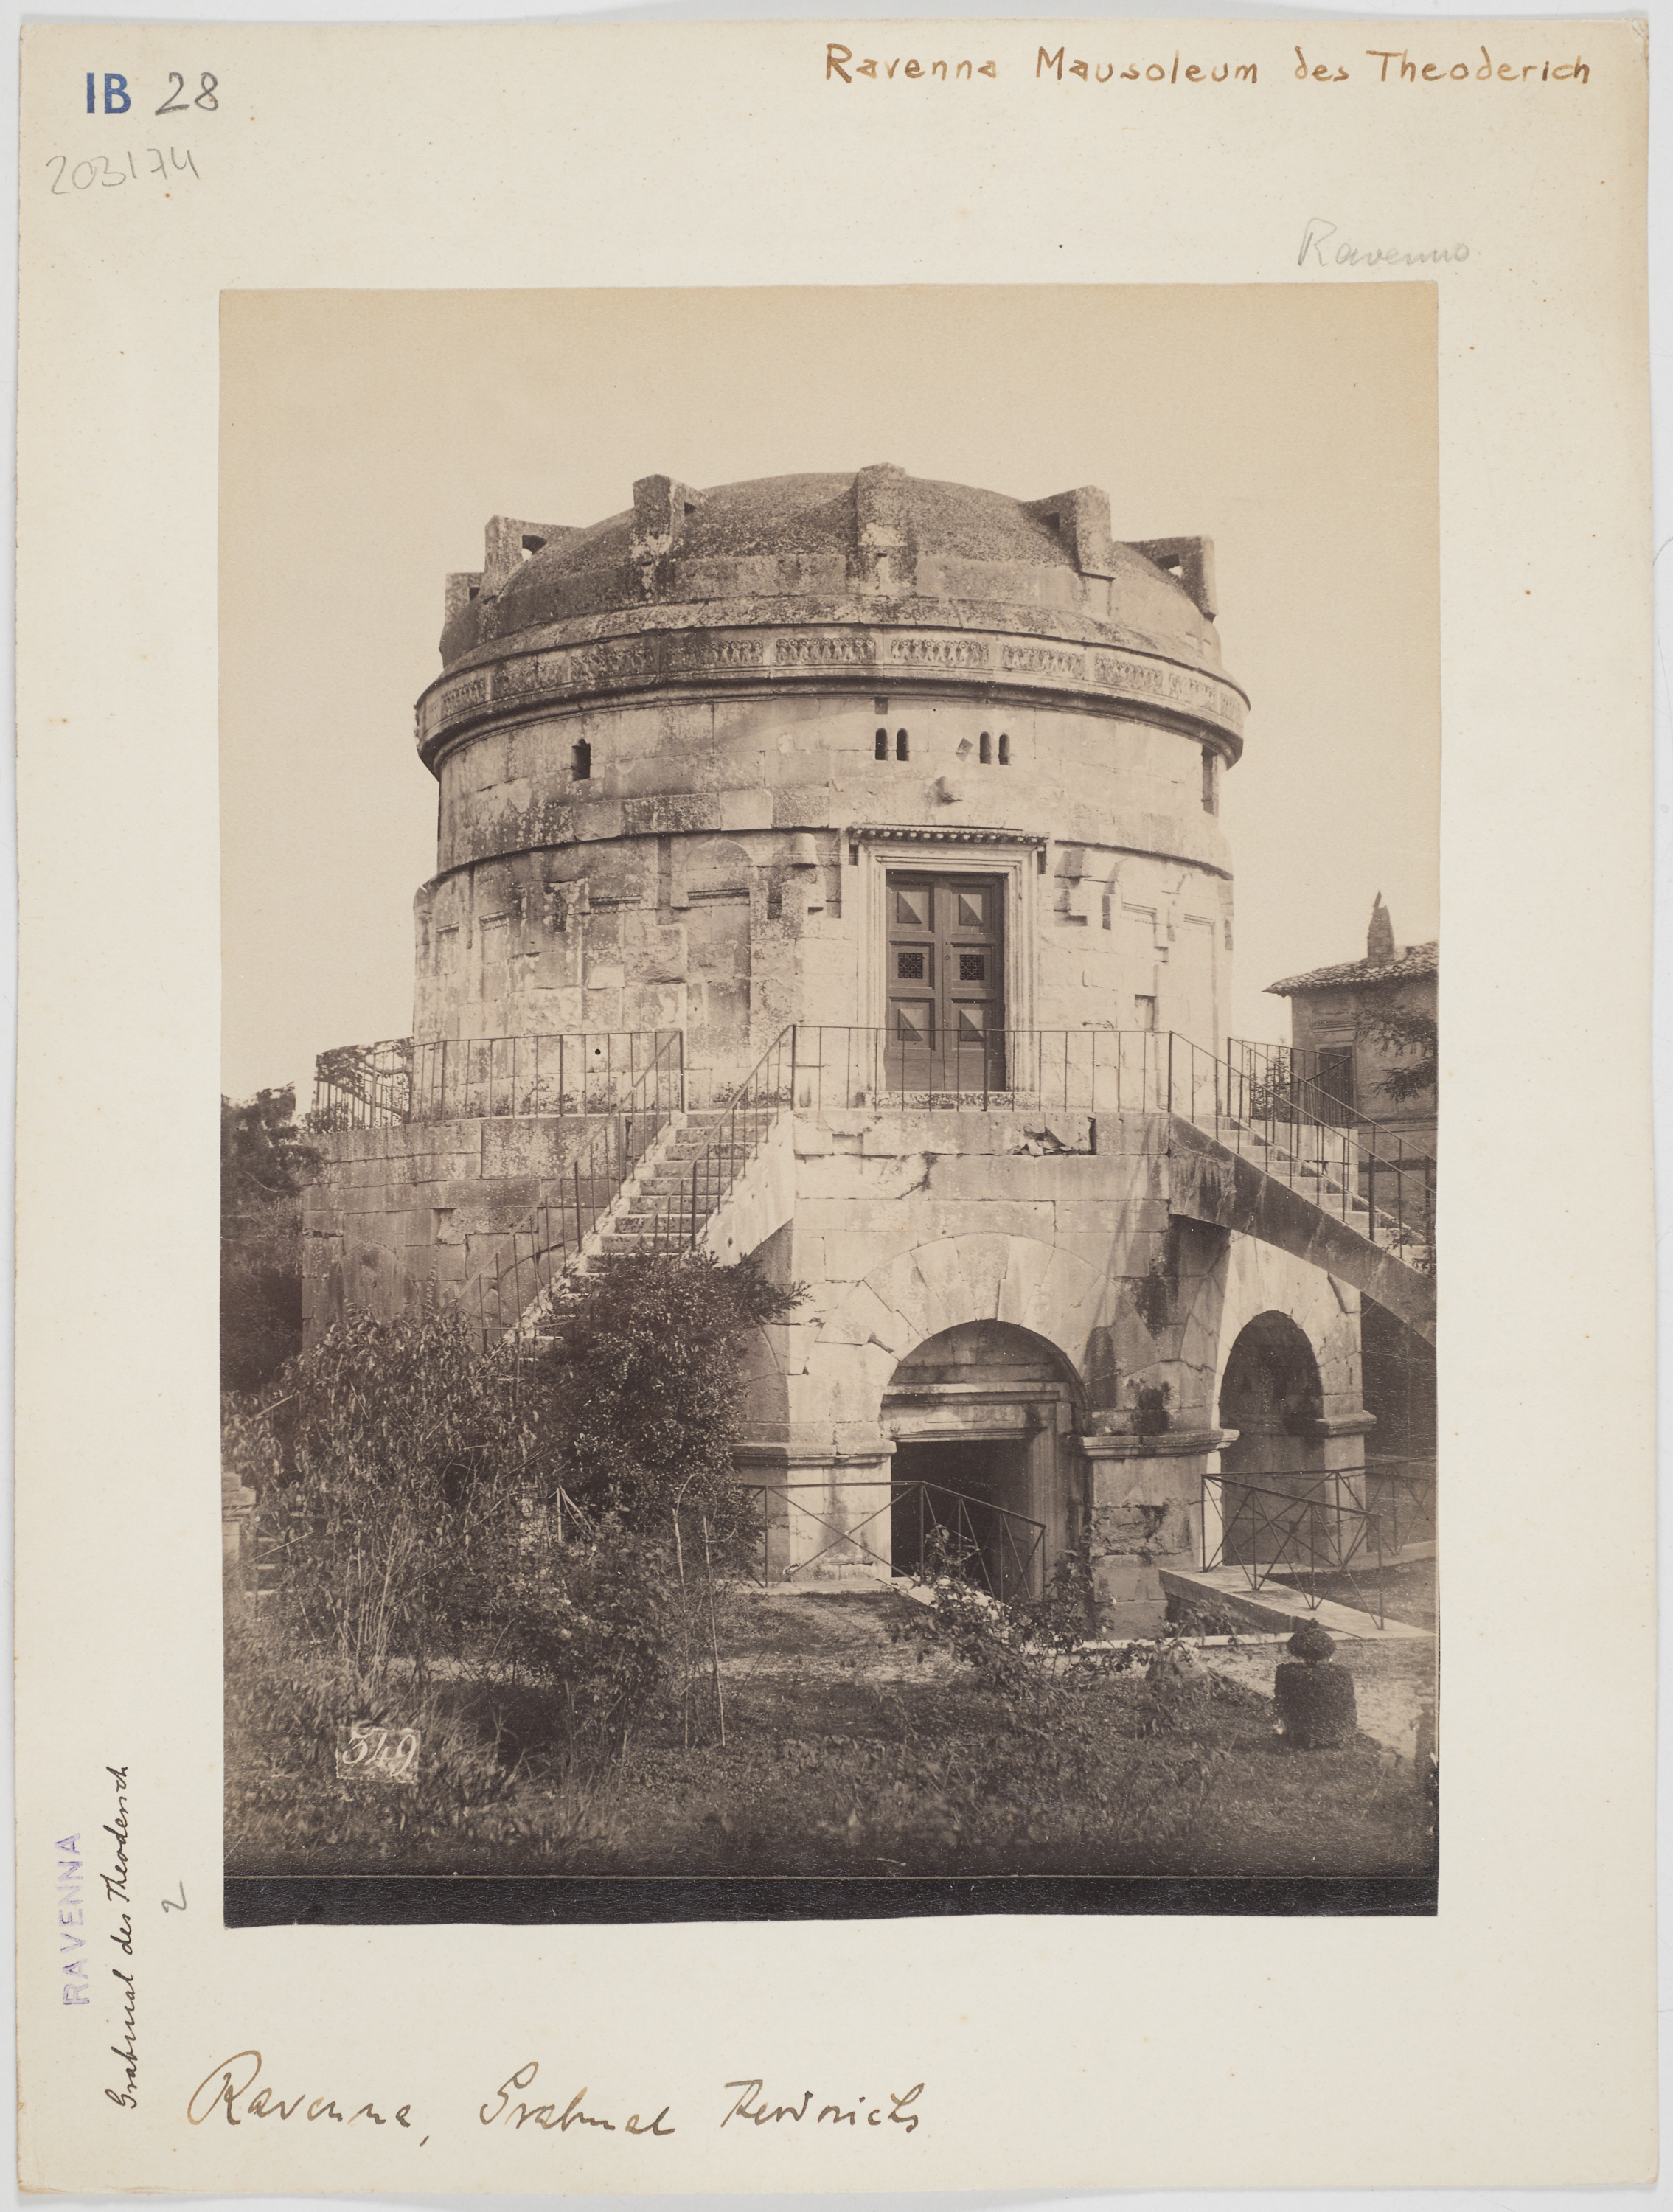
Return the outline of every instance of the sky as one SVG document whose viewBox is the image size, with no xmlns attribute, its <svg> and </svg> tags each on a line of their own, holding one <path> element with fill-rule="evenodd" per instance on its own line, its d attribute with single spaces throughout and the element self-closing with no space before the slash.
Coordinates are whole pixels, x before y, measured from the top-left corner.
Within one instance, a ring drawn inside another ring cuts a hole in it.
<svg viewBox="0 0 1673 2212">
<path fill-rule="evenodd" d="M 1031 500 L 1088 483 L 1107 489 L 1117 540 L 1202 535 L 1214 540 L 1225 669 L 1251 696 L 1243 761 L 1224 778 L 1221 819 L 1234 858 L 1237 926 L 1231 1033 L 1285 1040 L 1288 1010 L 1263 987 L 1305 968 L 1361 957 L 1373 895 L 1383 892 L 1400 943 L 1437 936 L 1439 744 L 1438 484 L 1433 287 L 1077 287 L 223 294 L 221 578 L 223 1086 L 234 1097 L 294 1081 L 306 1106 L 318 1051 L 408 1033 L 412 1018 L 412 894 L 435 868 L 435 785 L 413 750 L 412 702 L 437 672 L 445 575 L 482 567 L 483 526 L 492 514 L 584 526 L 628 508 L 635 478 L 661 472 L 697 486 L 883 463 Z"/>
</svg>

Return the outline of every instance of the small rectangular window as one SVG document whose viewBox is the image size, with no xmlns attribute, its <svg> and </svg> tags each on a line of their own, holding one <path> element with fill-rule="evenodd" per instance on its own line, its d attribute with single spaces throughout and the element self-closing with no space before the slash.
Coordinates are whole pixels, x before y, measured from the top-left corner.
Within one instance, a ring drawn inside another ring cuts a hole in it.
<svg viewBox="0 0 1673 2212">
<path fill-rule="evenodd" d="M 1157 1003 L 1154 995 L 1135 995 L 1135 1025 L 1139 1030 L 1153 1031 L 1156 1026 Z"/>
<path fill-rule="evenodd" d="M 998 757 L 1000 765 L 1009 765 L 1011 760 L 1010 740 L 1007 733 L 1001 733 L 999 739 L 999 750 Z"/>
<path fill-rule="evenodd" d="M 991 733 L 985 731 L 980 733 L 979 744 L 979 761 L 981 764 L 990 764 L 992 760 L 992 743 Z"/>
<path fill-rule="evenodd" d="M 576 741 L 572 747 L 572 778 L 576 781 L 589 780 L 592 773 L 592 757 L 590 744 L 584 739 Z"/>
<path fill-rule="evenodd" d="M 897 732 L 896 739 L 896 759 L 900 762 L 906 762 L 910 757 L 909 738 L 908 733 L 903 728 Z"/>
<path fill-rule="evenodd" d="M 1213 816 L 1218 813 L 1218 786 L 1219 755 L 1214 747 L 1205 745 L 1202 750 L 1202 804 L 1204 811 Z"/>
<path fill-rule="evenodd" d="M 889 757 L 889 741 L 886 729 L 879 728 L 875 732 L 874 746 L 874 758 L 879 761 L 886 761 Z"/>
</svg>

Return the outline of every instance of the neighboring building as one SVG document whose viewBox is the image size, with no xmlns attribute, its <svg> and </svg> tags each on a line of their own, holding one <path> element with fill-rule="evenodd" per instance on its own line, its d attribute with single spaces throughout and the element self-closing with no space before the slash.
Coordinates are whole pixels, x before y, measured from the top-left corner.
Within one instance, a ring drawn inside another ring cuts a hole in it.
<svg viewBox="0 0 1673 2212">
<path fill-rule="evenodd" d="M 1303 1073 L 1356 1118 L 1374 1121 L 1414 1146 L 1433 1148 L 1437 1103 L 1433 1085 L 1408 1098 L 1396 1097 L 1389 1090 L 1390 1078 L 1413 1062 L 1413 1050 L 1390 1036 L 1384 1025 L 1390 1015 L 1436 1020 L 1438 1004 L 1438 941 L 1400 946 L 1394 940 L 1391 921 L 1379 892 L 1373 903 L 1365 959 L 1321 968 L 1273 983 L 1267 990 L 1290 1001 L 1293 1048 Z"/>
<path fill-rule="evenodd" d="M 1290 1003 L 1294 1070 L 1343 1105 L 1345 1119 L 1376 1122 L 1392 1139 L 1399 1159 L 1413 1163 L 1411 1189 L 1432 1212 L 1438 1102 L 1433 1083 L 1405 1097 L 1390 1093 L 1390 1078 L 1412 1066 L 1421 1050 L 1410 1031 L 1390 1033 L 1389 1016 L 1414 1018 L 1433 1026 L 1438 1019 L 1438 940 L 1401 946 L 1395 942 L 1391 920 L 1378 891 L 1368 927 L 1366 959 L 1317 969 L 1267 987 Z M 1362 1309 L 1363 1391 L 1366 1407 L 1377 1416 L 1374 1450 L 1378 1457 L 1433 1463 L 1436 1448 L 1436 1389 L 1433 1346 L 1369 1299 Z"/>
<path fill-rule="evenodd" d="M 1427 1326 L 1433 1285 L 1358 1221 L 1326 1163 L 1267 1172 L 1218 1112 L 1232 943 L 1231 860 L 1217 819 L 1220 778 L 1240 756 L 1245 696 L 1221 669 L 1208 542 L 1114 543 L 1106 495 L 1086 488 L 1031 503 L 881 467 L 692 489 L 661 476 L 636 483 L 632 510 L 582 529 L 490 521 L 484 571 L 448 580 L 442 673 L 418 702 L 417 746 L 439 787 L 438 871 L 417 895 L 415 1037 L 325 1059 L 319 1100 L 332 1165 L 307 1202 L 308 1328 L 356 1304 L 385 1315 L 458 1299 L 485 1336 L 532 1332 L 593 1251 L 693 1242 L 811 1286 L 802 1313 L 761 1339 L 739 1476 L 763 1489 L 772 1571 L 816 1574 L 873 1556 L 914 1557 L 923 1527 L 945 1515 L 972 1531 L 999 1577 L 1038 1586 L 1076 1536 L 1088 1536 L 1106 1623 L 1133 1631 L 1160 1621 L 1163 1571 L 1200 1565 L 1238 1479 L 1355 1470 L 1363 1455 L 1358 1305 L 1367 1285 Z"/>
</svg>

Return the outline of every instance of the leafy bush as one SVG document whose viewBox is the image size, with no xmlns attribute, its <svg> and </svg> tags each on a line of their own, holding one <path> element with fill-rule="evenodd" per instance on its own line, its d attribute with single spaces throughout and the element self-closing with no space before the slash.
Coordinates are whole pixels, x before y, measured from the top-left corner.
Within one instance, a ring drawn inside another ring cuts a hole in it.
<svg viewBox="0 0 1673 2212">
<path fill-rule="evenodd" d="M 287 1479 L 265 1501 L 261 1523 L 282 1602 L 299 1638 L 332 1652 L 358 1683 L 380 1681 L 398 1658 L 422 1674 L 439 1656 L 459 1656 L 473 1631 L 490 1626 L 498 1586 L 521 1525 L 522 1493 L 531 1474 L 531 1437 L 496 1367 L 478 1351 L 454 1314 L 382 1323 L 354 1311 L 288 1370 L 268 1419 Z"/>
<path fill-rule="evenodd" d="M 555 1735 L 569 1760 L 605 1758 L 617 1751 L 656 1696 L 672 1665 L 678 1627 L 679 1602 L 672 1544 L 609 1523 L 597 1529 L 572 1529 L 563 1546 L 548 1550 L 535 1567 L 525 1557 L 508 1580 L 494 1647 L 509 1679 L 544 1681 L 554 1692 L 551 1720 Z"/>
<path fill-rule="evenodd" d="M 727 1564 L 754 1539 L 750 1497 L 731 1476 L 746 1342 L 760 1322 L 782 1316 L 799 1298 L 748 1268 L 721 1268 L 705 1258 L 632 1256 L 578 1284 L 558 1356 L 514 1370 L 498 1352 L 484 1354 L 453 1311 L 383 1323 L 355 1310 L 284 1370 L 264 1412 L 228 1402 L 228 1465 L 262 1496 L 260 1536 L 268 1593 L 262 1600 L 297 1653 L 325 1668 L 338 1704 L 364 1712 L 398 1684 L 405 1698 L 441 1674 L 538 1692 L 549 1710 L 540 1732 L 571 1765 L 613 1756 L 666 1685 L 675 1680 L 688 1741 L 713 1681 L 713 1719 L 725 1731 L 715 1638 Z"/>
<path fill-rule="evenodd" d="M 246 1101 L 222 1098 L 221 1140 L 221 1341 L 222 1389 L 254 1393 L 263 1389 L 301 1348 L 301 1192 L 321 1169 L 323 1154 L 303 1141 L 295 1123 L 294 1088 L 263 1091 Z"/>
<path fill-rule="evenodd" d="M 581 1505 L 637 1529 L 666 1530 L 677 1506 L 692 1516 L 704 1515 L 730 1557 L 748 1537 L 750 1499 L 733 1478 L 732 1452 L 741 1434 L 745 1353 L 757 1328 L 787 1319 L 806 1295 L 800 1285 L 775 1285 L 750 1261 L 725 1267 L 703 1253 L 666 1255 L 648 1251 L 613 1257 L 598 1273 L 577 1278 L 560 1313 L 563 1341 L 530 1380 L 530 1415 L 550 1449 L 553 1475 Z"/>
</svg>

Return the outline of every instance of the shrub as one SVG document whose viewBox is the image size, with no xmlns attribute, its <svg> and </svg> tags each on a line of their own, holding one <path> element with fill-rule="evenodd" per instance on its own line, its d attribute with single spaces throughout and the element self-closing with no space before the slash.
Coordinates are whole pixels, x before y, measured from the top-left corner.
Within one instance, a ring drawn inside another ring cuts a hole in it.
<svg viewBox="0 0 1673 2212">
<path fill-rule="evenodd" d="M 800 1293 L 771 1285 L 752 1268 L 643 1255 L 620 1261 L 578 1285 L 559 1355 L 517 1370 L 498 1352 L 482 1353 L 454 1312 L 381 1322 L 353 1310 L 279 1377 L 264 1412 L 228 1400 L 224 1431 L 228 1467 L 262 1496 L 260 1531 L 269 1592 L 260 1601 L 304 1677 L 339 1711 L 362 1717 L 398 1692 L 405 1706 L 441 1677 L 536 1698 L 546 1716 L 538 1733 L 571 1768 L 613 1756 L 667 1682 L 677 1678 L 687 1741 L 712 1679 L 715 1721 L 724 1726 L 715 1642 L 716 1575 L 753 1535 L 750 1495 L 733 1480 L 730 1456 L 741 1407 L 744 1351 L 755 1328 L 792 1310 Z"/>
<path fill-rule="evenodd" d="M 268 1420 L 287 1479 L 265 1502 L 262 1524 L 282 1599 L 300 1636 L 333 1652 L 359 1683 L 379 1681 L 398 1658 L 422 1674 L 438 1656 L 459 1656 L 473 1632 L 493 1633 L 498 1590 L 521 1528 L 522 1494 L 531 1477 L 531 1438 L 495 1364 L 476 1350 L 462 1322 L 453 1314 L 382 1323 L 354 1311 L 287 1370 Z"/>
<path fill-rule="evenodd" d="M 677 1505 L 694 1517 L 704 1514 L 730 1555 L 746 1539 L 750 1499 L 733 1477 L 732 1453 L 740 1434 L 747 1349 L 758 1328 L 787 1319 L 805 1297 L 802 1286 L 774 1285 L 750 1261 L 724 1267 L 704 1254 L 661 1255 L 648 1251 L 621 1255 L 575 1282 L 561 1316 L 563 1342 L 532 1377 L 527 1402 L 557 1478 L 581 1505 L 636 1529 L 665 1531 Z"/>
<path fill-rule="evenodd" d="M 505 1585 L 496 1647 L 500 1666 L 511 1680 L 532 1680 L 552 1692 L 551 1718 L 555 1740 L 570 1762 L 608 1756 L 620 1748 L 662 1686 L 676 1647 L 678 1604 L 672 1545 L 609 1522 L 598 1528 L 572 1528 L 563 1544 L 543 1552 L 534 1565 L 525 1556 Z"/>
<path fill-rule="evenodd" d="M 222 1244 L 221 1310 L 222 1389 L 255 1393 L 272 1380 L 301 1346 L 301 1193 L 323 1165 L 323 1154 L 302 1141 L 295 1123 L 293 1088 L 263 1091 L 247 1101 L 222 1098 L 221 1144 Z"/>
<path fill-rule="evenodd" d="M 301 1348 L 301 1273 L 277 1267 L 251 1270 L 234 1263 L 222 1263 L 220 1295 L 222 1389 L 258 1394 Z"/>
</svg>

